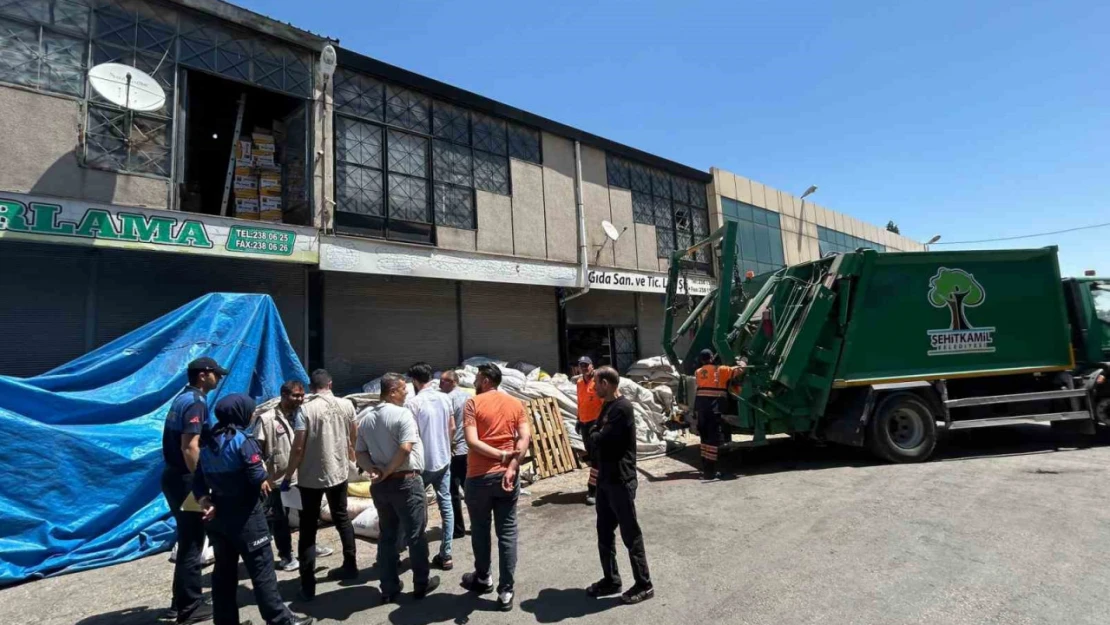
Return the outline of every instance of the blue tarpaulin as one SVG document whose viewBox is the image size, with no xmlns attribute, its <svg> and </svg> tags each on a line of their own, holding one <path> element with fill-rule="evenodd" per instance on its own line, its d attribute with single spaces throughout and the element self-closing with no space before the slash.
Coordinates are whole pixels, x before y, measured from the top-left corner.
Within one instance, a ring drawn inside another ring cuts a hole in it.
<svg viewBox="0 0 1110 625">
<path fill-rule="evenodd" d="M 209 406 L 226 393 L 246 392 L 258 400 L 275 397 L 284 380 L 308 377 L 289 343 L 276 306 L 268 295 L 221 294 L 206 295 L 86 355 L 42 375 L 24 379 L 0 376 L 0 551 L 0 585 L 123 562 L 171 548 L 176 527 L 160 490 L 162 425 L 171 400 L 186 384 L 186 364 L 195 358 L 209 355 L 230 373 L 209 396 Z"/>
</svg>

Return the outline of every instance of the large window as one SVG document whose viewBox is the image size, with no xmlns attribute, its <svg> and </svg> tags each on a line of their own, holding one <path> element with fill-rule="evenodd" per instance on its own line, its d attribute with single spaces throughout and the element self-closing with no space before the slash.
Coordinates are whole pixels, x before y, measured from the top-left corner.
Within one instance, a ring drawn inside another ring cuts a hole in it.
<svg viewBox="0 0 1110 625">
<path fill-rule="evenodd" d="M 831 229 L 818 226 L 819 253 L 822 257 L 831 253 L 846 253 L 853 252 L 859 248 L 868 248 L 886 252 L 886 246 Z"/>
<path fill-rule="evenodd" d="M 433 224 L 464 229 L 476 229 L 475 190 L 505 195 L 511 195 L 509 158 L 514 158 L 537 163 L 541 162 L 540 132 L 504 120 L 455 106 L 353 71 L 340 68 L 335 77 L 336 224 L 339 229 L 358 234 L 431 242 Z"/>
<path fill-rule="evenodd" d="M 680 177 L 607 154 L 606 164 L 608 184 L 615 187 L 625 188 L 631 191 L 634 222 L 655 225 L 658 257 L 669 258 L 673 251 L 686 248 L 709 235 L 709 224 L 705 184 L 700 182 Z M 707 270 L 709 265 L 708 249 L 699 249 L 695 260 L 700 269 Z"/>
<path fill-rule="evenodd" d="M 722 198 L 722 207 L 725 218 L 738 223 L 737 258 L 741 274 L 751 270 L 757 275 L 776 270 L 785 265 L 780 218 L 778 213 L 726 198 Z"/>
</svg>

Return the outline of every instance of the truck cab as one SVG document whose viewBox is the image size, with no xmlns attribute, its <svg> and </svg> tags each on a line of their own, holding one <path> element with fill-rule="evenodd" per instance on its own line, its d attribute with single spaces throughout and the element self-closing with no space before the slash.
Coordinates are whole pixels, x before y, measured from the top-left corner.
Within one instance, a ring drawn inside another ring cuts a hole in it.
<svg viewBox="0 0 1110 625">
<path fill-rule="evenodd" d="M 1075 349 L 1078 363 L 1095 366 L 1110 366 L 1110 278 L 1083 277 L 1081 278 L 1067 278 L 1063 280 L 1069 319 L 1072 331 L 1072 342 Z"/>
</svg>

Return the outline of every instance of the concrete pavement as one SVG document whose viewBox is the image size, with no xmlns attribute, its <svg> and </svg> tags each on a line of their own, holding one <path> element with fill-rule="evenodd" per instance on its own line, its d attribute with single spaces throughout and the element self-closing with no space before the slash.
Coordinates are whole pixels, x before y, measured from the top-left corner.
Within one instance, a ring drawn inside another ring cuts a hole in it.
<svg viewBox="0 0 1110 625">
<path fill-rule="evenodd" d="M 958 433 L 945 443 L 936 460 L 920 465 L 878 465 L 860 450 L 779 445 L 747 452 L 736 467 L 743 475 L 737 480 L 705 484 L 692 479 L 696 450 L 641 463 L 640 515 L 658 596 L 640 607 L 587 599 L 582 588 L 599 577 L 591 508 L 581 505 L 584 474 L 565 476 L 537 483 L 521 501 L 521 544 L 516 611 L 506 614 L 493 611 L 492 597 L 468 598 L 456 584 L 471 562 L 469 540 L 456 541 L 456 570 L 441 574 L 445 586 L 424 601 L 377 607 L 379 593 L 369 571 L 356 583 L 321 583 L 315 603 L 291 606 L 329 623 L 371 624 L 586 622 L 592 623 L 943 624 L 1106 623 L 1110 618 L 1110 604 L 1102 598 L 1110 580 L 1110 445 L 1106 435 L 1091 449 L 1055 451 L 1056 439 L 1047 427 L 1032 426 Z M 0 623 L 131 625 L 151 623 L 168 603 L 171 568 L 164 553 L 138 562 L 26 584 L 0 591 Z M 278 573 L 284 596 L 293 598 L 297 587 L 296 574 Z M 360 540 L 359 565 L 368 569 L 374 558 L 374 544 Z M 324 528 L 321 539 L 337 548 L 335 532 Z M 240 600 L 253 603 L 248 582 L 242 582 Z M 262 623 L 252 604 L 242 614 Z M 320 562 L 338 567 L 338 555 Z M 622 552 L 625 578 L 631 578 Z"/>
</svg>

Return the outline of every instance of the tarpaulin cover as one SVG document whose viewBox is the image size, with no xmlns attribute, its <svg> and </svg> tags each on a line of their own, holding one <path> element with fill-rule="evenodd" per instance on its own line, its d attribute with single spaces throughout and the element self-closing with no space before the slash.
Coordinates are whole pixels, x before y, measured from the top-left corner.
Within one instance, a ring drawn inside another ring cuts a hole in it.
<svg viewBox="0 0 1110 625">
<path fill-rule="evenodd" d="M 201 355 L 214 358 L 230 373 L 209 396 L 209 407 L 222 395 L 245 391 L 258 400 L 277 396 L 284 380 L 308 377 L 289 342 L 274 302 L 268 295 L 226 294 L 206 295 L 86 355 L 42 375 L 24 379 L 0 376 L 0 528 L 0 585 L 122 562 L 171 548 L 176 528 L 160 490 L 162 427 L 171 400 L 186 384 L 186 364 Z"/>
</svg>

